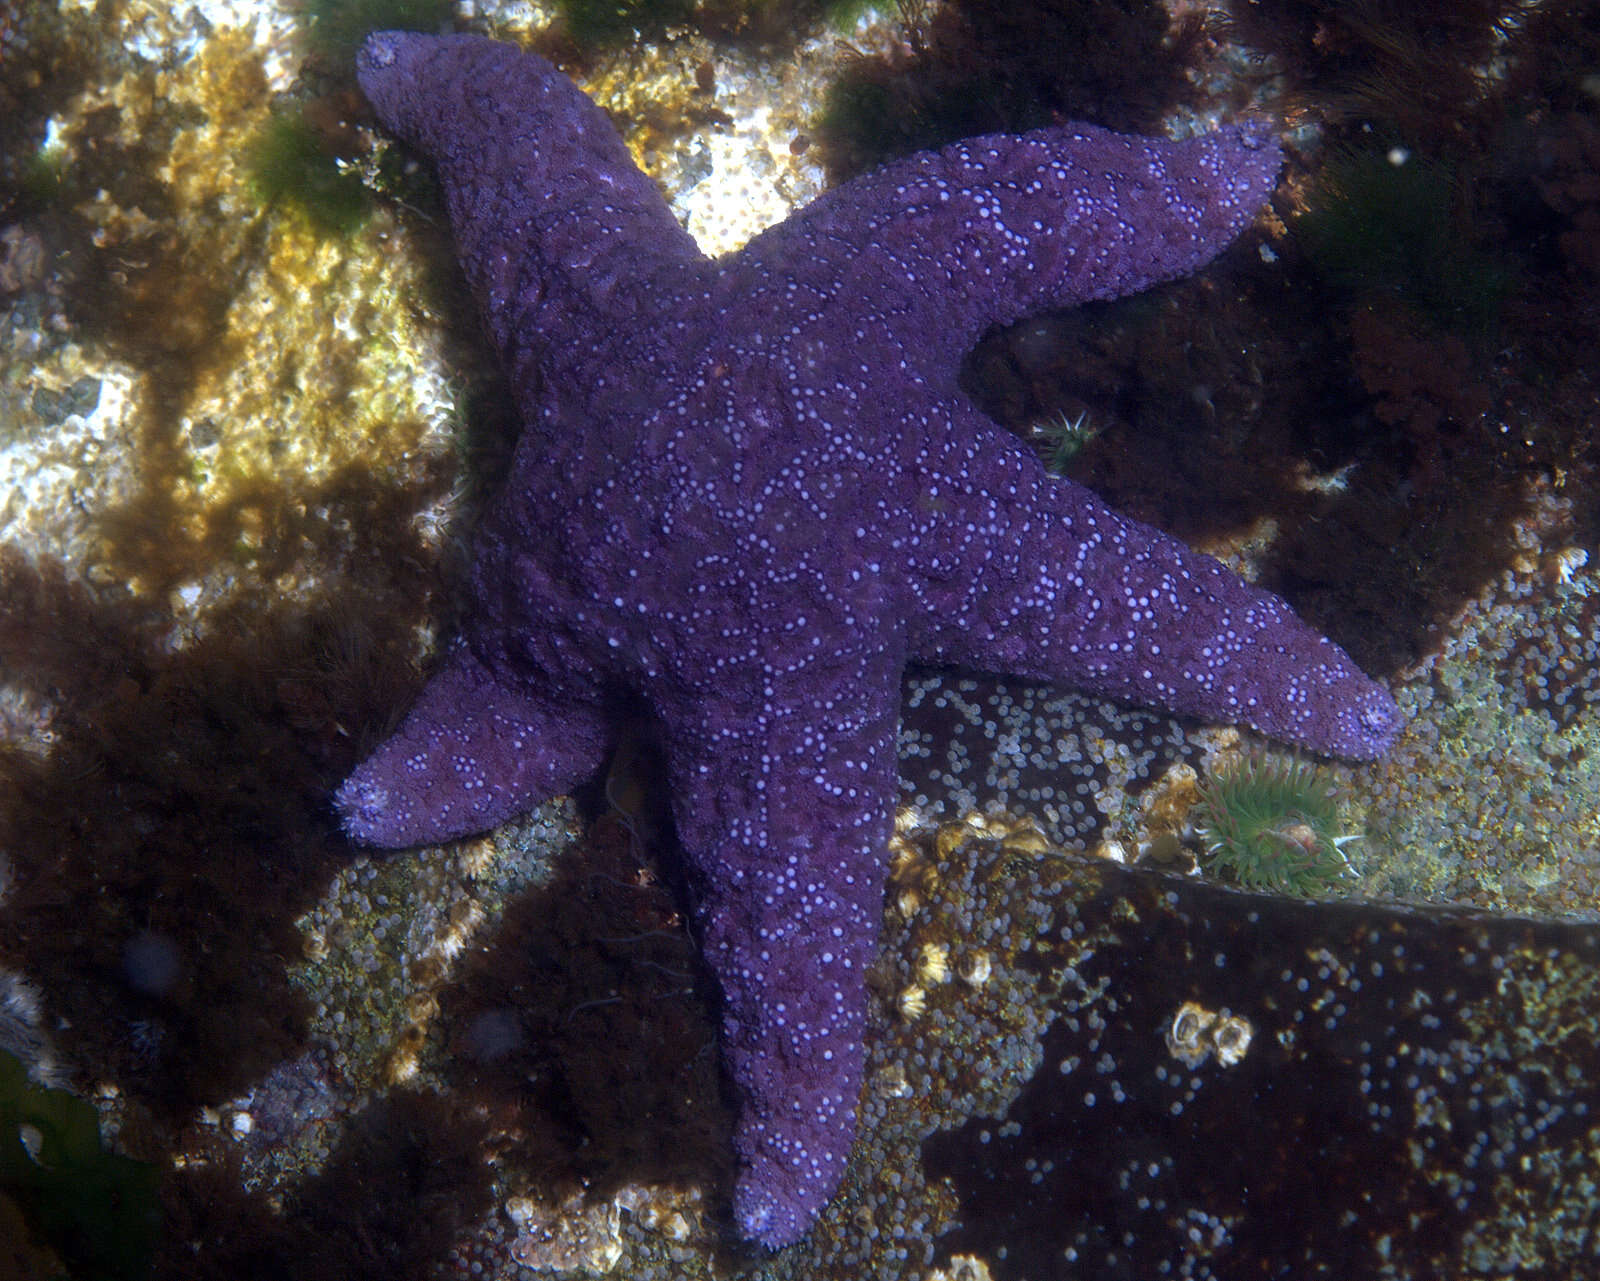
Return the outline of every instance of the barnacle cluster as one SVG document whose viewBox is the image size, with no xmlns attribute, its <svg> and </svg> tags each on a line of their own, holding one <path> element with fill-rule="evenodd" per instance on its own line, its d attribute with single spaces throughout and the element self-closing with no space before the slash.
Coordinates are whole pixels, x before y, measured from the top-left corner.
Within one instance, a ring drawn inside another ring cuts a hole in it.
<svg viewBox="0 0 1600 1281">
<path fill-rule="evenodd" d="M 1411 721 L 1406 735 L 1380 767 L 1354 776 L 1354 798 L 1368 807 L 1371 844 L 1383 861 L 1369 872 L 1370 889 L 1391 894 L 1508 909 L 1594 916 L 1600 899 L 1600 882 L 1591 853 L 1600 845 L 1600 815 L 1593 800 L 1600 791 L 1600 577 L 1582 545 L 1571 540 L 1569 500 L 1547 493 L 1534 496 L 1533 511 L 1518 533 L 1519 559 L 1459 612 L 1438 650 L 1410 672 L 1401 697 Z"/>
<path fill-rule="evenodd" d="M 1072 849 L 1090 845 L 1103 834 L 1125 826 L 1148 826 L 1137 816 L 1137 798 L 1179 765 L 1198 763 L 1216 735 L 1165 713 L 1117 704 L 1071 691 L 961 673 L 929 672 L 907 678 L 898 745 L 901 778 L 900 799 L 927 822 L 935 824 L 974 812 L 1027 814 L 1048 840 Z"/>
<path fill-rule="evenodd" d="M 1231 1067 L 1240 1061 L 1248 1051 L 1255 1032 L 1250 1021 L 1225 1009 L 1216 1012 L 1194 1001 L 1185 1001 L 1174 1014 L 1165 1037 L 1168 1052 L 1190 1069 L 1197 1068 L 1213 1057 L 1222 1067 Z"/>
</svg>

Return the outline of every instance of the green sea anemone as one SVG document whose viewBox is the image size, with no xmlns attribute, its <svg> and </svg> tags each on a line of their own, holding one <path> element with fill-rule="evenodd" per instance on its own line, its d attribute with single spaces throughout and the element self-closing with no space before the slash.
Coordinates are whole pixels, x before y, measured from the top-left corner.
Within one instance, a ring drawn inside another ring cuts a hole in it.
<svg viewBox="0 0 1600 1281">
<path fill-rule="evenodd" d="M 1030 434 L 1040 447 L 1045 467 L 1053 474 L 1064 475 L 1069 464 L 1084 447 L 1099 434 L 1099 428 L 1090 423 L 1086 410 L 1073 418 L 1062 412 L 1047 420 L 1033 425 Z"/>
<path fill-rule="evenodd" d="M 1243 887 L 1306 897 L 1328 894 L 1349 886 L 1355 874 L 1343 847 L 1359 837 L 1338 834 L 1337 806 L 1331 786 L 1313 765 L 1296 757 L 1288 761 L 1256 757 L 1211 777 L 1200 785 L 1200 799 L 1192 814 L 1209 868 Z"/>
</svg>

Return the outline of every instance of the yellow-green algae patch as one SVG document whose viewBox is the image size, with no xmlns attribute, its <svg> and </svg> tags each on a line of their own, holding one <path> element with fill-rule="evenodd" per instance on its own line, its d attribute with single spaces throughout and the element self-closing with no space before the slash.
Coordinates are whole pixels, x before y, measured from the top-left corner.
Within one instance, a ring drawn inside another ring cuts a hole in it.
<svg viewBox="0 0 1600 1281">
<path fill-rule="evenodd" d="M 816 24 L 790 35 L 780 57 L 756 40 L 714 39 L 692 28 L 675 27 L 647 41 L 591 51 L 582 65 L 570 64 L 571 47 L 552 44 L 561 28 L 552 5 L 471 3 L 463 6 L 487 34 L 547 53 L 608 112 L 641 169 L 660 185 L 675 215 L 709 257 L 734 252 L 756 234 L 814 199 L 824 188 L 823 172 L 808 131 L 844 53 L 835 34 Z M 895 45 L 899 27 L 877 19 L 861 25 L 852 36 L 857 49 Z"/>
<path fill-rule="evenodd" d="M 433 331 L 417 323 L 415 299 L 428 293 L 418 256 L 392 252 L 393 223 L 381 218 L 357 237 L 328 240 L 293 210 L 262 209 L 249 188 L 249 147 L 273 109 L 268 64 L 280 55 L 242 27 L 221 28 L 187 45 L 188 30 L 158 8 L 130 4 L 121 14 L 128 45 L 166 39 L 184 50 L 149 59 L 123 54 L 105 81 L 91 82 L 52 125 L 89 264 L 73 299 L 91 324 L 29 366 L 7 365 L 6 376 L 27 390 L 60 388 L 86 376 L 101 380 L 104 394 L 95 414 L 29 434 L 5 455 L 4 471 L 28 501 L 7 513 L 6 536 L 32 553 L 62 560 L 96 582 L 121 584 L 137 594 L 167 591 L 192 626 L 221 598 L 249 584 L 242 579 L 276 528 L 264 510 L 324 491 L 351 469 L 379 472 L 399 486 L 418 482 L 445 459 L 453 405 Z M 280 593 L 317 585 L 327 568 L 301 561 L 268 585 Z"/>
<path fill-rule="evenodd" d="M 437 349 L 436 330 L 419 328 L 407 303 L 425 289 L 415 256 L 385 251 L 394 233 L 383 222 L 352 244 L 319 236 L 301 217 L 291 216 L 269 225 L 258 266 L 246 277 L 228 312 L 220 344 L 231 357 L 199 369 L 183 424 L 191 443 L 198 423 L 216 428 L 186 454 L 195 464 L 180 483 L 199 511 L 227 502 L 249 486 L 268 478 L 320 480 L 339 468 L 355 464 L 403 472 L 415 450 L 446 446 L 445 429 L 454 407 Z"/>
</svg>

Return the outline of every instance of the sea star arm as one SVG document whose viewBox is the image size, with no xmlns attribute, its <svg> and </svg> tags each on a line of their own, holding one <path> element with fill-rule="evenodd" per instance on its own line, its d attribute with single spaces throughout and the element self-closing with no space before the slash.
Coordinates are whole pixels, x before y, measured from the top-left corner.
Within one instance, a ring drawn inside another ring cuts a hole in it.
<svg viewBox="0 0 1600 1281">
<path fill-rule="evenodd" d="M 920 660 L 1010 673 L 1206 719 L 1246 724 L 1272 737 L 1331 755 L 1370 760 L 1386 751 L 1401 721 L 1388 691 L 1362 673 L 1341 649 L 1303 623 L 1283 600 L 1237 578 L 1212 557 L 1194 551 L 1156 529 L 1120 515 L 1082 486 L 1048 474 L 1030 453 L 991 428 L 982 448 L 973 446 L 977 410 L 953 400 L 941 408 L 966 429 L 938 439 L 934 497 L 919 506 L 910 586 L 918 604 L 911 634 L 912 655 Z"/>
<path fill-rule="evenodd" d="M 952 391 L 960 360 L 986 329 L 1049 308 L 1120 296 L 1197 270 L 1246 228 L 1271 193 L 1282 156 L 1275 142 L 1254 127 L 1235 127 L 1179 142 L 1115 134 L 1089 125 L 1074 124 L 1023 134 L 972 138 L 936 152 L 919 153 L 833 189 L 781 225 L 756 238 L 729 266 L 730 275 L 770 287 L 779 301 L 803 298 L 821 333 L 850 335 L 855 348 L 904 352 L 920 375 L 942 395 Z"/>
<path fill-rule="evenodd" d="M 593 101 L 544 59 L 503 43 L 472 36 L 430 37 L 392 30 L 372 35 L 357 56 L 360 85 L 388 129 L 429 156 L 438 168 L 462 265 L 480 300 L 486 323 L 516 388 L 534 394 L 536 368 L 555 378 L 621 333 L 635 334 L 654 317 L 669 315 L 678 286 L 691 282 L 707 261 L 677 222 L 655 184 L 637 168 L 613 125 Z"/>
<path fill-rule="evenodd" d="M 867 970 L 873 959 L 881 908 L 881 862 L 890 832 L 887 800 L 893 794 L 901 648 L 866 633 L 857 646 L 829 647 L 761 671 L 753 705 L 722 698 L 666 711 L 664 718 L 677 828 L 693 873 L 703 949 L 724 993 L 724 1048 L 730 1072 L 743 1097 L 735 1143 L 742 1161 L 734 1207 L 744 1236 L 777 1248 L 799 1238 L 836 1188 L 850 1149 L 863 1062 Z"/>
<path fill-rule="evenodd" d="M 391 848 L 440 841 L 487 830 L 590 777 L 599 768 L 613 736 L 601 709 L 580 704 L 556 706 L 492 673 L 465 641 L 457 641 L 441 670 L 432 678 L 397 731 L 342 784 L 335 798 L 347 834 L 361 842 Z"/>
</svg>

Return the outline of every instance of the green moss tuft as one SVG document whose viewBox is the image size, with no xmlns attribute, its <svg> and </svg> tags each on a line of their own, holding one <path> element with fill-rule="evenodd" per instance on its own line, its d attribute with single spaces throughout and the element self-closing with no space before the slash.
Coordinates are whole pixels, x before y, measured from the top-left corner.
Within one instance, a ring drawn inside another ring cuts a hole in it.
<svg viewBox="0 0 1600 1281">
<path fill-rule="evenodd" d="M 405 30 L 435 33 L 449 26 L 454 9 L 453 0 L 309 0 L 306 9 L 309 41 L 313 50 L 336 66 L 351 67 L 356 52 L 369 33 L 382 30 Z"/>
<path fill-rule="evenodd" d="M 273 118 L 253 144 L 249 165 L 252 188 L 264 204 L 289 203 L 301 209 L 319 229 L 345 235 L 361 225 L 370 211 L 370 196 L 359 174 L 341 166 L 314 129 L 299 116 L 280 115 Z"/>
<path fill-rule="evenodd" d="M 1389 297 L 1401 301 L 1441 329 L 1480 334 L 1492 330 L 1509 280 L 1503 261 L 1475 247 L 1469 201 L 1453 165 L 1396 147 L 1366 149 L 1342 148 L 1330 155 L 1310 194 L 1310 207 L 1295 222 L 1295 233 L 1316 271 L 1331 285 L 1363 302 Z"/>
<path fill-rule="evenodd" d="M 1203 782 L 1193 818 L 1203 845 L 1207 868 L 1245 888 L 1308 897 L 1323 895 L 1349 888 L 1355 876 L 1342 847 L 1356 837 L 1338 835 L 1337 805 L 1331 788 L 1313 765 L 1297 758 L 1285 763 L 1258 757 Z"/>
<path fill-rule="evenodd" d="M 894 0 L 824 0 L 823 7 L 824 20 L 833 30 L 842 34 L 849 34 L 865 16 L 872 12 L 894 12 Z"/>
<path fill-rule="evenodd" d="M 60 203 L 69 190 L 68 158 L 63 148 L 41 148 L 21 161 L 17 184 L 23 194 L 34 206 L 47 207 Z"/>
</svg>

